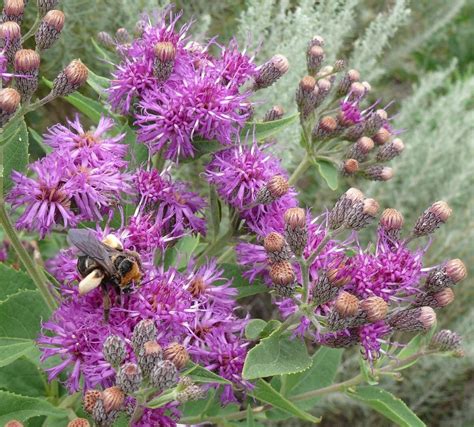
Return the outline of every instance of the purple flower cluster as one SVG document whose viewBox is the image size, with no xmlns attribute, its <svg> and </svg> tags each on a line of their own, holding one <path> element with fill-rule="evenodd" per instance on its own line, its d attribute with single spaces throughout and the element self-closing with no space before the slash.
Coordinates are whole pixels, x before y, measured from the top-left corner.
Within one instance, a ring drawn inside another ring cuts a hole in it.
<svg viewBox="0 0 474 427">
<path fill-rule="evenodd" d="M 186 24 L 178 30 L 177 25 L 180 15 L 174 16 L 169 7 L 160 15 L 154 24 L 149 18 L 144 22 L 143 33 L 128 46 L 123 46 L 120 51 L 124 60 L 117 66 L 109 92 L 109 100 L 113 108 L 124 114 L 131 113 L 135 118 L 140 141 L 147 144 L 153 154 L 160 150 L 166 158 L 176 160 L 181 157 L 193 157 L 195 149 L 194 144 L 199 144 L 199 139 L 216 140 L 223 145 L 229 145 L 252 113 L 252 106 L 248 99 L 251 92 L 240 88 L 249 80 L 256 75 L 256 69 L 251 57 L 239 51 L 236 41 L 232 41 L 227 48 L 212 42 L 205 47 L 189 40 L 187 35 L 190 25 Z M 216 57 L 212 56 L 208 51 L 211 46 L 221 53 Z"/>
<path fill-rule="evenodd" d="M 114 122 L 108 118 L 102 118 L 95 130 L 85 131 L 77 118 L 73 121 L 68 121 L 68 127 L 57 125 L 51 128 L 45 136 L 45 142 L 53 148 L 52 152 L 29 166 L 31 177 L 15 171 L 11 174 L 14 185 L 7 198 L 14 208 L 25 208 L 17 222 L 17 228 L 39 232 L 42 238 L 57 225 L 68 227 L 75 226 L 79 221 L 90 220 L 101 220 L 104 215 L 109 215 L 122 199 L 124 194 L 131 192 L 130 177 L 124 170 L 127 164 L 124 158 L 127 147 L 120 143 L 125 135 L 107 136 L 114 126 Z"/>
</svg>

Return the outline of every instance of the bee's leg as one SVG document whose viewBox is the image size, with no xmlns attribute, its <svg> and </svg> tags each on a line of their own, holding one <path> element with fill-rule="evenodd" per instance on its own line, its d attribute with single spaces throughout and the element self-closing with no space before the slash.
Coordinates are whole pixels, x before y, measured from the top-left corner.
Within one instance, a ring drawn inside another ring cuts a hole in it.
<svg viewBox="0 0 474 427">
<path fill-rule="evenodd" d="M 107 323 L 109 322 L 110 311 L 111 307 L 111 301 L 108 290 L 106 285 L 103 285 L 101 289 L 102 289 L 103 302 L 104 318 L 104 322 Z"/>
<path fill-rule="evenodd" d="M 115 297 L 115 303 L 117 306 L 121 306 L 122 299 L 121 296 L 122 295 L 122 291 L 119 285 L 115 284 L 114 283 L 114 288 L 116 296 Z"/>
</svg>

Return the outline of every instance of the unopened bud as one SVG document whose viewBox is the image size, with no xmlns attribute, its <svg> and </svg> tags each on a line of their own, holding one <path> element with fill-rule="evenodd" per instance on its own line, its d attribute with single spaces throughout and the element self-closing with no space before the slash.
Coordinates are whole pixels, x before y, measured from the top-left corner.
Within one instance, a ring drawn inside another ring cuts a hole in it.
<svg viewBox="0 0 474 427">
<path fill-rule="evenodd" d="M 374 142 L 371 138 L 365 137 L 360 137 L 356 142 L 349 150 L 347 156 L 356 160 L 360 162 L 366 160 L 368 154 L 374 147 Z"/>
<path fill-rule="evenodd" d="M 90 427 L 90 424 L 88 420 L 84 418 L 75 418 L 75 419 L 70 421 L 67 425 L 67 427 Z"/>
<path fill-rule="evenodd" d="M 21 29 L 17 22 L 10 21 L 0 24 L 0 49 L 3 50 L 6 57 L 10 63 L 12 62 L 16 52 L 21 48 Z"/>
<path fill-rule="evenodd" d="M 355 174 L 359 169 L 359 162 L 355 159 L 347 159 L 342 163 L 341 168 L 341 173 L 345 176 L 350 176 Z"/>
<path fill-rule="evenodd" d="M 309 73 L 313 75 L 317 73 L 325 57 L 324 49 L 318 45 L 314 45 L 308 49 L 306 57 L 307 61 L 307 68 Z"/>
<path fill-rule="evenodd" d="M 345 69 L 346 65 L 345 61 L 343 59 L 339 59 L 337 60 L 336 60 L 333 67 L 335 72 L 339 72 Z"/>
<path fill-rule="evenodd" d="M 337 92 L 342 95 L 346 94 L 349 90 L 352 84 L 352 83 L 357 82 L 360 80 L 360 74 L 357 70 L 353 69 L 349 69 L 346 73 L 342 78 L 337 88 Z"/>
<path fill-rule="evenodd" d="M 104 32 L 100 32 L 97 34 L 97 38 L 100 44 L 105 47 L 110 49 L 115 47 L 115 42 L 111 35 L 109 33 L 102 31 Z"/>
<path fill-rule="evenodd" d="M 462 343 L 462 337 L 455 332 L 445 329 L 438 332 L 433 336 L 430 343 L 429 348 L 441 351 L 457 351 L 461 349 Z"/>
<path fill-rule="evenodd" d="M 314 110 L 316 103 L 318 97 L 319 91 L 316 86 L 316 80 L 311 76 L 305 76 L 300 82 L 298 88 L 296 92 L 296 101 L 298 108 L 301 113 L 303 118 L 307 118 L 312 111 Z"/>
<path fill-rule="evenodd" d="M 335 309 L 341 317 L 351 317 L 356 315 L 359 309 L 359 301 L 357 297 L 347 292 L 343 291 L 338 296 L 335 301 Z"/>
<path fill-rule="evenodd" d="M 344 286 L 349 283 L 351 277 L 341 274 L 340 270 L 333 268 L 331 268 L 326 271 L 322 271 L 319 275 L 317 284 L 313 290 L 313 298 L 317 303 L 317 305 L 321 305 L 333 300 L 339 292 L 340 288 Z"/>
<path fill-rule="evenodd" d="M 190 360 L 189 355 L 185 347 L 178 343 L 175 342 L 168 345 L 164 350 L 164 358 L 169 361 L 173 362 L 177 369 L 179 370 L 185 367 L 189 360 Z"/>
<path fill-rule="evenodd" d="M 2 18 L 2 22 L 12 21 L 21 24 L 24 15 L 24 11 L 25 5 L 24 0 L 4 0 L 3 14 Z"/>
<path fill-rule="evenodd" d="M 42 15 L 44 15 L 48 12 L 56 7 L 59 2 L 59 0 L 38 0 L 38 7 L 41 14 Z"/>
<path fill-rule="evenodd" d="M 152 370 L 157 363 L 163 359 L 163 352 L 161 346 L 155 341 L 150 341 L 145 343 L 143 347 L 137 356 L 137 360 L 143 374 L 146 378 L 150 375 Z"/>
<path fill-rule="evenodd" d="M 450 288 L 445 288 L 435 293 L 419 294 L 415 300 L 412 306 L 418 307 L 425 306 L 429 306 L 433 308 L 441 308 L 446 306 L 453 302 L 455 297 L 453 290 Z"/>
<path fill-rule="evenodd" d="M 131 42 L 131 37 L 127 29 L 123 28 L 119 28 L 116 32 L 116 38 L 119 44 L 126 44 Z"/>
<path fill-rule="evenodd" d="M 104 359 L 114 367 L 118 367 L 125 359 L 127 355 L 127 351 L 125 343 L 121 337 L 115 335 L 108 336 L 103 345 L 103 353 Z"/>
<path fill-rule="evenodd" d="M 314 140 L 321 139 L 325 139 L 333 136 L 338 127 L 338 124 L 336 119 L 330 116 L 325 116 L 317 123 L 312 132 L 312 136 Z"/>
<path fill-rule="evenodd" d="M 379 165 L 375 165 L 367 168 L 364 172 L 364 176 L 368 179 L 375 181 L 386 181 L 390 180 L 393 176 L 393 170 L 392 168 Z"/>
<path fill-rule="evenodd" d="M 280 262 L 275 262 L 270 265 L 269 270 L 270 279 L 272 280 L 273 284 L 283 286 L 288 286 L 293 284 L 296 278 L 296 276 L 292 264 L 288 261 L 278 261 Z"/>
<path fill-rule="evenodd" d="M 410 308 L 400 311 L 388 317 L 388 324 L 393 328 L 400 331 L 418 332 L 419 331 L 427 331 L 436 323 L 436 314 L 432 308 L 427 306 L 423 306 L 425 307 Z"/>
<path fill-rule="evenodd" d="M 21 421 L 13 420 L 11 420 L 6 423 L 5 423 L 4 427 L 24 427 L 23 423 L 19 422 Z"/>
<path fill-rule="evenodd" d="M 116 419 L 118 417 L 119 411 L 115 410 L 107 411 L 105 408 L 105 404 L 103 399 L 98 399 L 92 412 L 92 416 L 97 425 L 106 427 L 113 426 Z"/>
<path fill-rule="evenodd" d="M 199 400 L 200 399 L 204 398 L 206 394 L 205 390 L 201 387 L 197 385 L 194 384 L 189 386 L 184 390 L 178 393 L 177 396 L 176 400 L 181 403 L 185 403 L 189 401 Z"/>
<path fill-rule="evenodd" d="M 317 81 L 317 85 L 319 92 L 319 97 L 323 97 L 323 99 L 329 92 L 331 90 L 332 84 L 330 80 L 326 78 L 322 78 Z"/>
<path fill-rule="evenodd" d="M 359 190 L 355 188 L 350 188 L 346 193 L 342 195 L 336 203 L 334 207 L 331 211 L 329 215 L 329 225 L 331 229 L 336 229 L 342 226 L 345 218 L 355 203 L 362 201 L 364 197 L 363 193 Z"/>
<path fill-rule="evenodd" d="M 139 322 L 134 328 L 131 340 L 135 354 L 139 354 L 145 343 L 151 341 L 155 341 L 157 336 L 157 331 L 154 320 L 150 319 L 146 319 Z"/>
<path fill-rule="evenodd" d="M 12 88 L 7 88 L 3 89 L 0 89 L 0 126 L 2 126 L 8 122 L 18 108 L 20 104 L 21 96 L 18 91 Z"/>
<path fill-rule="evenodd" d="M 58 10 L 50 10 L 44 17 L 38 29 L 35 34 L 35 38 L 37 49 L 44 50 L 49 49 L 59 37 L 62 30 L 64 26 L 65 17 L 64 13 Z"/>
<path fill-rule="evenodd" d="M 66 96 L 74 92 L 86 83 L 88 76 L 88 70 L 86 66 L 78 59 L 71 62 L 54 80 L 52 93 L 56 96 Z"/>
<path fill-rule="evenodd" d="M 102 394 L 103 393 L 98 390 L 87 390 L 83 398 L 83 407 L 86 412 L 90 414 L 92 414 L 92 413 L 97 401 L 101 398 Z"/>
<path fill-rule="evenodd" d="M 387 120 L 388 116 L 385 110 L 379 109 L 374 112 L 369 116 L 365 122 L 364 130 L 367 136 L 374 137 Z"/>
<path fill-rule="evenodd" d="M 168 360 L 163 360 L 165 361 L 158 362 L 153 369 L 150 375 L 150 381 L 151 385 L 159 390 L 165 390 L 169 389 L 173 387 L 177 384 L 178 380 L 178 372 L 176 366 L 172 362 Z"/>
<path fill-rule="evenodd" d="M 306 213 L 304 209 L 296 207 L 287 210 L 284 215 L 285 229 L 285 237 L 291 249 L 296 256 L 301 256 L 304 250 L 308 238 L 306 222 Z"/>
<path fill-rule="evenodd" d="M 379 161 L 383 162 L 391 160 L 396 157 L 399 156 L 404 149 L 404 143 L 400 138 L 396 138 L 392 141 L 382 146 L 378 152 L 376 158 Z"/>
<path fill-rule="evenodd" d="M 258 193 L 256 198 L 255 203 L 260 204 L 269 204 L 285 195 L 289 190 L 289 185 L 287 180 L 284 176 L 280 175 L 274 175 L 268 182 L 265 186 L 260 189 Z"/>
<path fill-rule="evenodd" d="M 325 44 L 324 38 L 322 36 L 316 35 L 312 37 L 308 44 L 307 50 L 311 49 L 311 47 L 316 46 L 324 46 Z"/>
<path fill-rule="evenodd" d="M 133 363 L 124 363 L 120 368 L 117 374 L 116 379 L 116 385 L 122 389 L 126 394 L 130 394 L 136 392 L 140 387 L 143 377 L 140 367 Z"/>
<path fill-rule="evenodd" d="M 106 412 L 116 411 L 120 409 L 123 405 L 125 396 L 124 391 L 120 388 L 116 386 L 111 387 L 107 388 L 102 392 L 102 399 L 104 404 L 104 408 Z"/>
<path fill-rule="evenodd" d="M 258 68 L 258 74 L 255 79 L 254 84 L 254 90 L 256 90 L 268 87 L 272 85 L 288 71 L 289 67 L 289 63 L 286 57 L 279 54 L 274 56 L 268 61 Z"/>
<path fill-rule="evenodd" d="M 450 216 L 452 212 L 452 210 L 446 202 L 442 201 L 436 202 L 429 208 L 418 218 L 413 231 L 414 235 L 419 237 L 433 233 L 441 224 L 445 223 Z"/>
<path fill-rule="evenodd" d="M 429 292 L 436 292 L 445 288 L 453 286 L 458 282 L 464 279 L 467 275 L 467 270 L 463 262 L 458 259 L 452 259 L 445 264 L 444 266 L 431 271 L 426 279 L 425 288 Z"/>
<path fill-rule="evenodd" d="M 348 348 L 358 344 L 359 342 L 359 338 L 357 334 L 352 334 L 348 335 L 347 333 L 343 332 L 339 332 L 335 333 L 326 333 L 321 335 L 319 341 L 318 341 L 321 345 L 333 348 Z"/>
<path fill-rule="evenodd" d="M 368 198 L 354 204 L 347 214 L 344 223 L 345 227 L 350 229 L 359 230 L 364 227 L 368 224 L 373 220 L 377 213 L 379 208 L 379 205 L 374 199 Z"/>
<path fill-rule="evenodd" d="M 459 259 L 452 259 L 445 264 L 444 270 L 446 274 L 454 283 L 458 283 L 459 281 L 464 280 L 467 276 L 467 271 L 466 267 L 463 262 Z"/>
<path fill-rule="evenodd" d="M 384 210 L 380 218 L 379 224 L 384 231 L 388 236 L 394 240 L 399 240 L 400 232 L 402 228 L 404 223 L 404 219 L 402 214 L 396 209 L 389 208 Z"/>
<path fill-rule="evenodd" d="M 365 299 L 360 303 L 360 307 L 365 313 L 368 321 L 374 323 L 384 319 L 388 312 L 388 305 L 382 297 L 373 296 Z"/>
<path fill-rule="evenodd" d="M 157 79 L 161 81 L 166 81 L 170 76 L 173 70 L 176 56 L 177 52 L 176 48 L 173 43 L 169 42 L 160 42 L 154 45 L 154 51 L 155 56 L 154 65 L 154 74 Z"/>
<path fill-rule="evenodd" d="M 384 127 L 381 127 L 372 137 L 374 141 L 377 145 L 384 145 L 391 138 L 391 134 L 389 130 Z"/>
<path fill-rule="evenodd" d="M 283 117 L 284 113 L 284 110 L 282 106 L 276 105 L 271 108 L 271 109 L 267 111 L 264 117 L 263 121 L 266 122 L 277 120 L 279 120 Z"/>
<path fill-rule="evenodd" d="M 356 82 L 352 83 L 349 89 L 349 99 L 350 101 L 361 100 L 368 92 L 367 87 L 363 84 L 359 82 Z"/>
<path fill-rule="evenodd" d="M 138 20 L 135 25 L 134 30 L 134 34 L 136 37 L 140 37 L 143 35 L 144 31 L 147 26 L 147 22 L 144 20 Z"/>
<path fill-rule="evenodd" d="M 270 232 L 265 238 L 263 243 L 269 259 L 271 263 L 282 261 L 286 261 L 290 259 L 291 255 L 291 250 L 289 246 L 282 235 L 276 232 Z"/>
</svg>

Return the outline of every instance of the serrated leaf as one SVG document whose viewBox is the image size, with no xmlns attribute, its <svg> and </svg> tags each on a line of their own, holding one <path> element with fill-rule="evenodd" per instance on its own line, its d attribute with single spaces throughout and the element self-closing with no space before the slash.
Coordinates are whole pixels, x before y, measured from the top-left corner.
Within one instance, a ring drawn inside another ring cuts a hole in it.
<svg viewBox="0 0 474 427">
<path fill-rule="evenodd" d="M 230 381 L 199 365 L 195 364 L 190 368 L 181 374 L 184 376 L 190 376 L 194 382 L 202 383 L 221 384 L 232 384 Z"/>
<path fill-rule="evenodd" d="M 2 425 L 13 419 L 23 422 L 31 418 L 43 415 L 58 417 L 64 415 L 65 411 L 54 406 L 45 400 L 33 397 L 24 396 L 0 390 L 0 425 Z"/>
<path fill-rule="evenodd" d="M 299 114 L 297 113 L 290 116 L 277 120 L 267 122 L 263 122 L 247 123 L 243 129 L 241 133 L 241 138 L 245 139 L 247 135 L 254 136 L 257 141 L 262 141 L 267 139 L 273 136 L 294 123 L 298 120 Z"/>
<path fill-rule="evenodd" d="M 38 290 L 20 290 L 0 303 L 0 337 L 15 338 L 35 339 L 40 331 L 40 323 L 48 318 L 49 314 L 49 310 L 40 294 Z"/>
<path fill-rule="evenodd" d="M 317 160 L 318 169 L 321 175 L 328 185 L 331 190 L 336 190 L 338 187 L 338 180 L 339 172 L 333 163 L 325 160 Z"/>
<path fill-rule="evenodd" d="M 13 294 L 20 290 L 24 289 L 35 290 L 36 288 L 35 284 L 27 274 L 22 271 L 19 271 L 12 268 L 3 263 L 0 263 L 0 302 L 5 300 L 8 296 Z"/>
<path fill-rule="evenodd" d="M 401 427 L 426 427 L 425 423 L 400 399 L 388 392 L 380 388 L 372 386 L 362 386 L 346 392 L 349 397 L 364 403 Z"/>
<path fill-rule="evenodd" d="M 237 288 L 239 293 L 237 299 L 239 299 L 268 291 L 268 287 L 264 285 L 261 281 L 257 279 L 251 283 L 244 277 L 243 273 L 243 269 L 239 266 L 235 264 L 224 263 L 220 266 L 223 268 L 224 272 L 223 276 L 229 279 L 232 279 L 232 287 Z"/>
<path fill-rule="evenodd" d="M 251 395 L 263 402 L 270 404 L 274 407 L 289 413 L 301 419 L 315 423 L 319 423 L 321 419 L 315 417 L 299 408 L 289 400 L 283 396 L 268 383 L 262 379 L 259 379 L 256 384 L 255 388 L 251 394 Z"/>
<path fill-rule="evenodd" d="M 0 368 L 8 365 L 14 362 L 21 357 L 25 356 L 36 359 L 39 354 L 39 351 L 36 346 L 34 341 L 30 339 L 12 338 L 0 338 Z"/>
<path fill-rule="evenodd" d="M 12 186 L 11 174 L 13 170 L 20 172 L 25 172 L 28 164 L 28 143 L 29 139 L 26 125 L 23 119 L 20 122 L 16 121 L 6 128 L 1 136 L 0 157 L 0 171 L 3 177 L 3 190 L 5 194 Z"/>
<path fill-rule="evenodd" d="M 45 376 L 42 370 L 33 362 L 25 357 L 21 357 L 7 366 L 0 368 L 0 388 L 5 389 L 11 392 L 22 395 L 36 397 L 40 397 L 44 396 L 47 385 Z"/>
<path fill-rule="evenodd" d="M 300 372 L 309 368 L 312 364 L 312 360 L 309 356 L 304 342 L 298 338 L 292 339 L 288 336 L 276 333 L 264 339 L 256 346 L 249 351 L 245 361 L 242 376 L 247 380 L 266 377 Z"/>
<path fill-rule="evenodd" d="M 245 328 L 245 334 L 246 338 L 250 340 L 254 340 L 258 338 L 260 334 L 264 329 L 267 324 L 267 322 L 261 319 L 251 319 L 247 324 Z"/>
</svg>

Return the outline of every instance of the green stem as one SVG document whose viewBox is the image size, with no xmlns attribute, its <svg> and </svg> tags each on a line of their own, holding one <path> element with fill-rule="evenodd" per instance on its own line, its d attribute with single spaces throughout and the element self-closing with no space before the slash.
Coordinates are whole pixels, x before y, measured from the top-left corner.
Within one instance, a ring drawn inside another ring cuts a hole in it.
<svg viewBox="0 0 474 427">
<path fill-rule="evenodd" d="M 288 182 L 290 185 L 294 185 L 305 171 L 306 171 L 311 164 L 310 157 L 308 153 L 306 153 L 304 157 L 289 179 Z"/>
<path fill-rule="evenodd" d="M 303 303 L 308 303 L 309 297 L 309 265 L 310 265 L 307 261 L 302 258 L 298 260 L 301 269 L 302 281 L 303 290 L 302 299 Z"/>
<path fill-rule="evenodd" d="M 201 253 L 197 259 L 198 264 L 202 262 L 206 257 L 211 255 L 217 251 L 217 250 L 222 248 L 226 246 L 232 236 L 232 232 L 230 229 L 228 232 L 223 235 L 214 242 L 209 244 L 205 250 Z"/>
<path fill-rule="evenodd" d="M 21 44 L 24 44 L 26 40 L 27 40 L 34 34 L 35 34 L 38 28 L 41 21 L 41 19 L 39 11 L 38 12 L 36 18 L 33 24 L 30 28 L 28 32 L 21 38 Z"/>
</svg>

